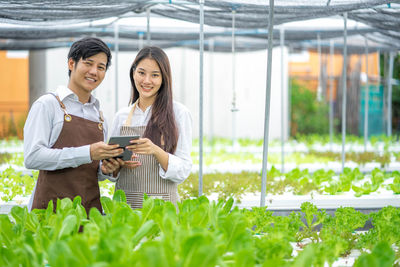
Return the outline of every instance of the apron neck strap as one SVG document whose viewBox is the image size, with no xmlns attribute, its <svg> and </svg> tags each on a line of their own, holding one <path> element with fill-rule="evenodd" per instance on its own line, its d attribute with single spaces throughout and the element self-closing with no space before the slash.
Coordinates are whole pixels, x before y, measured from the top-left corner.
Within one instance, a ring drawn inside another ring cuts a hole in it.
<svg viewBox="0 0 400 267">
<path fill-rule="evenodd" d="M 134 110 L 135 110 L 136 106 L 138 102 L 138 99 L 133 105 L 124 124 L 124 126 L 130 126 L 131 124 L 132 119 Z"/>
</svg>

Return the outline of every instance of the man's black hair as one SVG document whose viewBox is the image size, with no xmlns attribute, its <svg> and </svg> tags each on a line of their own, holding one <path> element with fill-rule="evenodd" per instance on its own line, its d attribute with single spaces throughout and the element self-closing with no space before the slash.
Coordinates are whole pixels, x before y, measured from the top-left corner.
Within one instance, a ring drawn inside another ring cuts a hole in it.
<svg viewBox="0 0 400 267">
<path fill-rule="evenodd" d="M 86 59 L 92 56 L 102 52 L 106 54 L 107 58 L 106 70 L 111 64 L 111 52 L 109 48 L 103 41 L 98 38 L 94 37 L 86 37 L 73 43 L 68 54 L 68 59 L 72 58 L 76 64 L 81 58 Z M 68 75 L 70 76 L 72 70 L 69 70 Z"/>
</svg>

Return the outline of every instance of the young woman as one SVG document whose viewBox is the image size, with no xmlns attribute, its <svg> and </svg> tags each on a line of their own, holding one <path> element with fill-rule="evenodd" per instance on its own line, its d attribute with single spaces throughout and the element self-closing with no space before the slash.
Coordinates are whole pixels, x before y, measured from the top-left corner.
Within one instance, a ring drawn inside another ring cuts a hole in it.
<svg viewBox="0 0 400 267">
<path fill-rule="evenodd" d="M 176 203 L 178 199 L 177 185 L 185 180 L 190 173 L 192 162 L 190 155 L 192 140 L 192 120 L 191 115 L 186 107 L 172 99 L 172 90 L 171 71 L 168 58 L 164 51 L 157 47 L 144 47 L 137 55 L 130 69 L 130 77 L 132 88 L 131 98 L 128 107 L 122 108 L 116 115 L 112 129 L 112 136 L 140 135 L 139 139 L 131 141 L 132 145 L 126 147 L 133 152 L 132 161 L 127 161 L 120 171 L 115 188 L 124 190 L 129 204 L 134 208 L 142 208 L 144 193 L 152 197 L 159 198 Z"/>
</svg>

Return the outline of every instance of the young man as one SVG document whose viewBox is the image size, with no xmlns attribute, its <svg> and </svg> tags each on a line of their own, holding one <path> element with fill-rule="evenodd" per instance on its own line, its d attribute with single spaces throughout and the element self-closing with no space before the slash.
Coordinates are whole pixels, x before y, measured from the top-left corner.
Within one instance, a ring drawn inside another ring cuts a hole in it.
<svg viewBox="0 0 400 267">
<path fill-rule="evenodd" d="M 107 145 L 104 141 L 107 137 L 107 127 L 100 110 L 99 102 L 91 93 L 103 80 L 111 59 L 111 53 L 107 45 L 99 39 L 90 37 L 79 40 L 71 46 L 68 56 L 69 81 L 67 87 L 58 87 L 55 93 L 50 93 L 42 96 L 32 105 L 24 127 L 24 161 L 26 168 L 40 170 L 38 179 L 28 209 L 45 209 L 51 199 L 55 207 L 57 198 L 73 198 L 79 195 L 82 199 L 82 204 L 88 213 L 91 207 L 95 207 L 102 211 L 98 181 L 98 178 L 104 179 L 125 163 L 121 160 L 111 159 L 124 151 L 116 145 Z"/>
</svg>

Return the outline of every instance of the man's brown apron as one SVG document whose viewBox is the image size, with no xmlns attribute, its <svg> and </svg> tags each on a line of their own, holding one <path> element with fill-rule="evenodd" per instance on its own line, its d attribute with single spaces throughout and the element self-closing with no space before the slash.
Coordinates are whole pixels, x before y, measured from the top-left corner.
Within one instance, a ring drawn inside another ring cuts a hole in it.
<svg viewBox="0 0 400 267">
<path fill-rule="evenodd" d="M 93 160 L 92 163 L 84 164 L 74 168 L 68 168 L 52 171 L 40 170 L 32 206 L 32 209 L 43 209 L 47 208 L 49 201 L 52 200 L 55 208 L 58 197 L 60 199 L 67 197 L 71 199 L 79 195 L 82 199 L 82 204 L 88 213 L 91 207 L 96 207 L 100 212 L 102 211 L 98 181 L 98 174 L 99 160 Z M 91 144 L 104 140 L 103 131 L 103 119 L 100 111 L 100 122 L 95 122 L 79 117 L 71 115 L 67 113 L 64 105 L 57 96 L 55 96 L 64 112 L 65 113 L 63 127 L 59 136 L 52 148 L 59 149 L 66 147 L 77 147 Z"/>
<path fill-rule="evenodd" d="M 119 178 L 116 183 L 115 190 L 121 189 L 125 192 L 128 204 L 130 204 L 133 209 L 138 208 L 142 208 L 144 193 L 153 198 L 159 198 L 176 204 L 178 198 L 177 187 L 177 183 L 161 178 L 159 174 L 159 164 L 154 155 L 137 154 L 138 158 L 134 159 L 139 161 L 143 164 L 134 169 L 123 168 L 121 169 Z M 125 123 L 120 130 L 120 136 L 135 135 L 143 136 L 146 126 L 130 126 L 131 119 L 136 105 L 135 103 Z"/>
</svg>

